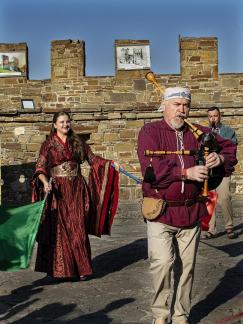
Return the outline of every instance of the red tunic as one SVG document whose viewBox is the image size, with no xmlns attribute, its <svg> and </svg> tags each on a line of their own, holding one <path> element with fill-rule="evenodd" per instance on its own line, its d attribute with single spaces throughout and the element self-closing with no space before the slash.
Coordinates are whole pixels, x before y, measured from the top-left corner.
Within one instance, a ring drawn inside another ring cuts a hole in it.
<svg viewBox="0 0 243 324">
<path fill-rule="evenodd" d="M 160 157 L 153 157 L 152 164 L 156 180 L 152 183 L 143 182 L 143 192 L 144 196 L 161 198 L 165 200 L 182 201 L 196 197 L 202 192 L 203 183 L 192 181 L 185 181 L 184 192 L 181 192 L 182 187 L 181 172 L 182 167 L 178 155 L 173 154 L 171 155 L 164 155 Z M 138 155 L 143 176 L 150 162 L 150 157 L 144 156 L 144 150 L 167 150 L 174 151 L 178 150 L 175 131 L 163 120 L 156 122 L 148 123 L 140 130 L 138 141 Z M 204 204 L 198 202 L 189 207 L 185 206 L 175 207 L 167 207 L 165 213 L 155 220 L 176 227 L 185 227 L 192 226 L 198 222 L 202 217 L 207 215 L 207 210 Z M 229 174 L 234 170 L 233 166 L 237 163 L 236 156 L 236 146 L 232 142 L 217 135 L 216 138 L 221 148 L 220 152 L 225 158 L 224 171 L 222 175 Z M 185 150 L 196 150 L 200 147 L 198 141 L 186 126 L 183 131 L 183 141 Z M 189 156 L 183 155 L 184 168 L 189 168 L 196 165 L 195 156 Z M 203 132 L 210 132 L 210 129 L 197 125 Z M 154 189 L 159 189 L 158 194 Z"/>
<path fill-rule="evenodd" d="M 104 233 L 108 234 L 116 210 L 118 195 L 112 202 L 108 194 L 110 205 L 104 210 L 102 209 L 103 201 L 98 197 L 101 195 L 105 196 L 102 191 L 106 193 L 108 186 L 109 181 L 103 181 L 112 178 L 112 184 L 116 185 L 113 189 L 117 194 L 117 174 L 110 166 L 110 162 L 93 154 L 89 146 L 83 142 L 83 159 L 76 158 L 74 150 L 68 142 L 63 143 L 59 137 L 55 135 L 53 137 L 45 141 L 42 145 L 36 167 L 33 183 L 33 200 L 37 200 L 41 198 L 42 184 L 38 177 L 40 173 L 45 174 L 49 179 L 52 168 L 66 162 L 74 168 L 78 165 L 78 175 L 71 177 L 63 176 L 53 177 L 52 190 L 49 195 L 45 213 L 38 234 L 38 247 L 36 265 L 36 271 L 46 272 L 50 276 L 62 278 L 67 277 L 78 277 L 84 275 L 90 275 L 92 272 L 91 259 L 91 252 L 88 234 L 91 228 L 91 233 L 99 236 Z M 92 184 L 90 189 L 81 173 L 79 166 L 85 159 L 90 164 L 91 170 Z M 103 226 L 100 230 L 100 219 L 96 219 L 102 217 Z M 107 170 L 113 173 L 109 178 Z"/>
</svg>

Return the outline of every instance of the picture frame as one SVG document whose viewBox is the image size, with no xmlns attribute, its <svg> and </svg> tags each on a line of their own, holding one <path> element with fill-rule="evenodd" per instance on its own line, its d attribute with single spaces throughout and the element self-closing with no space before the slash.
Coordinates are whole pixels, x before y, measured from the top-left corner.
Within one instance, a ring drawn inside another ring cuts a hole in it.
<svg viewBox="0 0 243 324">
<path fill-rule="evenodd" d="M 17 52 L 13 51 L 15 52 L 0 52 L 0 78 L 3 77 L 13 77 L 26 76 L 27 74 L 27 65 L 26 52 L 22 51 Z"/>
<path fill-rule="evenodd" d="M 35 109 L 35 107 L 34 100 L 32 99 L 21 99 L 21 108 L 26 109 Z"/>
<path fill-rule="evenodd" d="M 151 68 L 150 51 L 150 46 L 148 45 L 142 45 L 138 44 L 140 45 L 120 45 L 116 46 L 116 64 L 117 70 L 136 70 L 149 69 Z"/>
</svg>

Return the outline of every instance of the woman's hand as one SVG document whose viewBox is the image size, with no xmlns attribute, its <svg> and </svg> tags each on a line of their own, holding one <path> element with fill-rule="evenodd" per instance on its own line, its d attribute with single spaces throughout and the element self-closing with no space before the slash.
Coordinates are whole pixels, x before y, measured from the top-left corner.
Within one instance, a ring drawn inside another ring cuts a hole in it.
<svg viewBox="0 0 243 324">
<path fill-rule="evenodd" d="M 112 163 L 114 167 L 117 172 L 120 172 L 120 164 L 117 162 L 112 161 Z"/>
<path fill-rule="evenodd" d="M 47 182 L 45 182 L 44 184 L 43 182 L 44 188 L 45 193 L 49 193 L 52 189 L 52 184 Z"/>
<path fill-rule="evenodd" d="M 47 193 L 51 191 L 52 187 L 51 183 L 49 183 L 47 177 L 43 174 L 39 174 L 39 176 L 38 176 L 40 180 L 43 184 L 45 193 Z"/>
</svg>

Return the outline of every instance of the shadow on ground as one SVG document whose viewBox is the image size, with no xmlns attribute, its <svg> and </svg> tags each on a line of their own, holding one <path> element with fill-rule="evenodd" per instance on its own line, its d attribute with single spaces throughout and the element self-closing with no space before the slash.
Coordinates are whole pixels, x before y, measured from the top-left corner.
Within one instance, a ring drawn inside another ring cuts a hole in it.
<svg viewBox="0 0 243 324">
<path fill-rule="evenodd" d="M 38 310 L 34 311 L 20 319 L 12 322 L 12 324 L 28 324 L 37 323 L 35 324 L 47 323 L 49 322 L 55 324 L 67 323 L 72 324 L 92 324 L 96 323 L 103 324 L 107 324 L 112 322 L 115 323 L 112 318 L 110 318 L 107 314 L 114 310 L 122 307 L 127 304 L 131 303 L 136 300 L 132 298 L 124 298 L 126 299 L 121 299 L 113 302 L 109 304 L 104 308 L 95 312 L 89 314 L 85 314 L 77 317 L 73 319 L 64 320 L 60 319 L 65 316 L 74 311 L 76 304 L 63 305 L 60 303 L 55 303 L 45 306 Z"/>
<path fill-rule="evenodd" d="M 239 236 L 243 234 L 243 223 L 241 223 L 234 227 L 234 229 L 238 234 Z M 220 231 L 222 232 L 218 232 L 216 235 L 216 237 L 220 237 L 224 235 L 226 235 L 226 231 Z"/>
<path fill-rule="evenodd" d="M 6 320 L 14 316 L 19 313 L 20 313 L 25 309 L 29 307 L 39 300 L 39 298 L 36 298 L 29 300 L 33 295 L 38 294 L 43 291 L 43 288 L 38 287 L 38 283 L 37 285 L 33 283 L 34 284 L 30 285 L 23 286 L 12 291 L 10 295 L 4 295 L 0 297 L 0 303 L 1 305 L 0 314 L 7 314 L 2 317 L 0 317 L 1 320 Z"/>
<path fill-rule="evenodd" d="M 110 273 L 122 270 L 124 268 L 142 259 L 147 258 L 147 243 L 146 239 L 139 239 L 126 245 L 97 256 L 93 260 L 94 274 L 93 278 L 101 278 Z M 56 285 L 62 282 L 49 277 L 44 277 L 33 282 L 32 284 L 20 287 L 12 291 L 11 294 L 0 297 L 1 308 L 0 309 L 0 314 L 4 314 L 0 319 L 4 321 L 8 320 L 12 317 L 23 312 L 29 308 L 33 308 L 33 306 L 40 298 L 32 298 L 33 295 L 41 293 L 43 290 L 43 286 L 50 285 Z M 34 311 L 22 318 L 10 323 L 20 323 L 24 324 L 29 323 L 44 323 L 48 322 L 55 323 L 66 323 L 61 318 L 72 312 L 76 308 L 77 304 L 62 305 L 61 303 L 54 303 L 52 304 L 43 306 L 42 308 Z M 93 313 L 88 314 L 84 314 L 77 318 L 68 321 L 68 323 L 88 323 L 92 324 L 96 323 L 103 324 L 114 322 L 107 314 L 108 313 L 115 309 L 120 308 L 127 304 L 136 301 L 132 298 L 125 298 L 113 302 L 109 304 L 103 309 Z"/>
<path fill-rule="evenodd" d="M 236 264 L 236 266 L 227 270 L 223 278 L 221 278 L 220 282 L 216 288 L 202 300 L 192 307 L 190 318 L 190 323 L 194 324 L 198 323 L 210 313 L 216 309 L 216 308 L 225 303 L 229 300 L 233 298 L 242 292 L 242 282 L 243 264 L 243 260 Z"/>
<path fill-rule="evenodd" d="M 201 244 L 203 244 L 213 248 L 221 251 L 227 254 L 228 256 L 233 257 L 237 257 L 243 254 L 243 243 L 242 241 L 233 243 L 220 246 L 216 246 L 207 242 L 203 241 L 201 241 Z"/>
<path fill-rule="evenodd" d="M 99 278 L 103 277 L 108 274 L 111 273 L 122 270 L 124 268 L 142 259 L 147 259 L 147 239 L 139 239 L 124 246 L 112 250 L 102 254 L 95 257 L 92 261 L 94 272 L 93 278 Z"/>
</svg>

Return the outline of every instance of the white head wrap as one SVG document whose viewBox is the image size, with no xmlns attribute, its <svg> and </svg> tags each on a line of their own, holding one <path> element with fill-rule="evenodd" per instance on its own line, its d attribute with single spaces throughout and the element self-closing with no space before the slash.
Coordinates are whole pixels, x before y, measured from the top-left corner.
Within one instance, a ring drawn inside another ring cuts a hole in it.
<svg viewBox="0 0 243 324">
<path fill-rule="evenodd" d="M 169 87 L 171 88 L 166 88 L 164 93 L 163 96 L 164 101 L 167 100 L 178 98 L 183 98 L 188 100 L 191 101 L 191 94 L 189 89 L 188 88 L 178 87 Z M 164 104 L 163 104 L 159 107 L 158 111 L 163 111 L 164 109 Z"/>
</svg>

